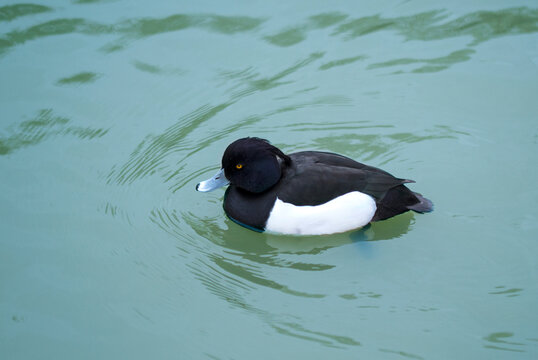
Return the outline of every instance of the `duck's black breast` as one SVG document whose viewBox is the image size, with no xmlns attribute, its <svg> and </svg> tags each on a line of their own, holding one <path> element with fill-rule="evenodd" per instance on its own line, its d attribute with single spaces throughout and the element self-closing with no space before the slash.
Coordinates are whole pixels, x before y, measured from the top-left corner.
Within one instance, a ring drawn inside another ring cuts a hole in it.
<svg viewBox="0 0 538 360">
<path fill-rule="evenodd" d="M 261 193 L 251 193 L 241 189 L 231 184 L 226 191 L 223 206 L 226 213 L 231 219 L 242 224 L 253 228 L 257 230 L 263 231 L 270 213 L 274 205 L 277 195 L 273 188 Z"/>
</svg>

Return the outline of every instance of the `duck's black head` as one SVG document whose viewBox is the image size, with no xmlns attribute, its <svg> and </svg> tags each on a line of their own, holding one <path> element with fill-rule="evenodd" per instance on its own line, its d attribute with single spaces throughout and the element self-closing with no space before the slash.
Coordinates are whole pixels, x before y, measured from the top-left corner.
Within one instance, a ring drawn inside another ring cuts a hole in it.
<svg viewBox="0 0 538 360">
<path fill-rule="evenodd" d="M 222 160 L 222 166 L 225 176 L 231 184 L 250 192 L 257 193 L 263 192 L 277 183 L 281 177 L 282 173 L 282 166 L 290 163 L 290 158 L 281 151 L 266 140 L 254 137 L 247 137 L 235 141 L 228 146 L 224 153 Z"/>
</svg>

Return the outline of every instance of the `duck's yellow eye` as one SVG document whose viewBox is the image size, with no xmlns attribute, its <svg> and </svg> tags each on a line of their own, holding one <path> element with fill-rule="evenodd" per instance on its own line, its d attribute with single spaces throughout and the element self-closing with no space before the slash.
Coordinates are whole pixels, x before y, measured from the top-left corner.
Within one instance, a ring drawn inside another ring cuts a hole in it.
<svg viewBox="0 0 538 360">
<path fill-rule="evenodd" d="M 236 169 L 242 169 L 243 167 L 243 165 L 241 164 L 236 164 Z"/>
</svg>

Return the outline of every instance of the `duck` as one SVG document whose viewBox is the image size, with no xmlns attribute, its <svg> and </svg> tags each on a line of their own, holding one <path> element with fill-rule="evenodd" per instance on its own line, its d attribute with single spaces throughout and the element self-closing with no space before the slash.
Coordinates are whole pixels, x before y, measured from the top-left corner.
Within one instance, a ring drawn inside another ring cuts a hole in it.
<svg viewBox="0 0 538 360">
<path fill-rule="evenodd" d="M 329 152 L 315 151 L 303 151 L 286 154 L 265 139 L 254 137 L 246 137 L 234 141 L 226 148 L 222 157 L 221 168 L 213 177 L 195 185 L 198 192 L 208 192 L 224 186 L 228 186 L 224 195 L 223 207 L 226 214 L 232 221 L 246 228 L 259 232 L 267 232 L 291 235 L 325 235 L 345 232 L 361 228 L 373 222 L 384 220 L 409 211 L 420 213 L 427 213 L 433 211 L 433 203 L 422 195 L 409 189 L 405 184 L 414 183 L 413 180 L 398 178 L 385 171 L 375 167 L 363 164 L 345 156 Z"/>
</svg>

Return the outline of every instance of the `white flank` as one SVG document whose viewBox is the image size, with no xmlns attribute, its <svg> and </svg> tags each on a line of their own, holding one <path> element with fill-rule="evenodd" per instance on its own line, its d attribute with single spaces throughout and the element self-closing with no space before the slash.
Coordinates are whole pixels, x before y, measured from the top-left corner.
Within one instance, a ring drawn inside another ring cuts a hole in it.
<svg viewBox="0 0 538 360">
<path fill-rule="evenodd" d="M 376 205 L 372 196 L 356 191 L 345 194 L 326 203 L 315 206 L 298 206 L 284 202 L 277 198 L 276 202 L 269 216 L 266 226 L 266 230 L 268 231 L 286 234 L 305 235 L 319 235 L 343 232 L 362 227 L 370 222 L 376 211 Z"/>
</svg>

